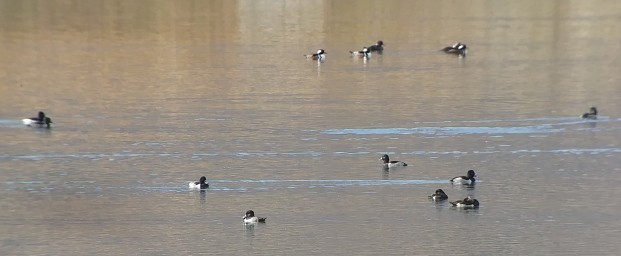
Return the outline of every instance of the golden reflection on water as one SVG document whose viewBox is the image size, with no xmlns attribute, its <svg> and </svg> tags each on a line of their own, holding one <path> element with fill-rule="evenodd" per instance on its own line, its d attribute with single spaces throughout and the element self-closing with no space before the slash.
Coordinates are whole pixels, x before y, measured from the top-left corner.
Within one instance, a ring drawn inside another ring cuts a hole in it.
<svg viewBox="0 0 621 256">
<path fill-rule="evenodd" d="M 588 91 L 594 82 L 600 89 L 617 92 L 615 80 L 601 79 L 611 74 L 620 58 L 609 58 L 609 47 L 593 47 L 598 44 L 616 45 L 620 36 L 612 32 L 621 29 L 615 1 L 586 2 L 582 1 L 470 1 L 466 2 L 444 1 L 437 2 L 417 1 L 92 1 L 1 1 L 1 31 L 2 103 L 24 110 L 53 106 L 64 112 L 70 99 L 83 98 L 90 104 L 110 104 L 106 99 L 138 98 L 148 94 L 157 97 L 204 95 L 237 94 L 243 95 L 258 90 L 248 84 L 276 84 L 280 86 L 263 86 L 259 89 L 267 94 L 288 91 L 323 94 L 322 88 L 313 86 L 290 87 L 291 81 L 307 75 L 287 73 L 288 69 L 305 65 L 297 59 L 301 54 L 321 47 L 327 48 L 329 64 L 342 65 L 347 51 L 358 49 L 379 39 L 386 41 L 389 52 L 412 60 L 390 60 L 388 64 L 420 67 L 422 60 L 435 65 L 438 60 L 430 57 L 436 49 L 456 41 L 469 42 L 472 56 L 462 64 L 478 82 L 496 84 L 514 75 L 505 72 L 525 72 L 511 86 L 537 87 L 562 85 L 563 90 Z M 334 81 L 347 79 L 341 70 L 317 67 L 322 84 L 333 86 Z M 418 81 L 437 81 L 437 72 L 413 72 Z M 353 88 L 341 83 L 337 89 L 339 97 L 348 97 L 346 91 L 356 90 L 358 85 L 352 83 Z M 423 88 L 426 94 L 437 94 L 438 98 L 452 97 L 453 93 Z M 28 95 L 46 95 L 48 104 L 42 104 L 42 97 L 25 97 Z M 603 67 L 591 69 L 582 65 L 586 62 Z M 411 70 L 402 70 L 394 75 L 410 75 Z M 86 97 L 95 93 L 105 102 Z M 548 70 L 541 73 L 531 72 L 531 68 Z M 483 86 L 479 90 L 490 90 L 489 86 Z M 377 63 L 387 60 L 375 58 Z"/>
</svg>

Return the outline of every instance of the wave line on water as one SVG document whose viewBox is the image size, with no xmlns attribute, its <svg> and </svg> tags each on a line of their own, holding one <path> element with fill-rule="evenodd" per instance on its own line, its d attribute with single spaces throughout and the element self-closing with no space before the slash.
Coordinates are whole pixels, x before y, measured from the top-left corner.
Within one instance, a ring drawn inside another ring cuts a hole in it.
<svg viewBox="0 0 621 256">
<path fill-rule="evenodd" d="M 287 156 L 295 157 L 304 156 L 316 157 L 328 155 L 368 155 L 379 154 L 379 152 L 361 151 L 344 152 L 340 151 L 334 152 L 326 152 L 304 151 L 302 152 L 250 152 L 224 153 L 195 153 L 191 154 L 171 153 L 114 153 L 110 154 L 102 153 L 66 154 L 34 155 L 13 155 L 0 154 L 0 160 L 34 160 L 71 158 L 78 159 L 80 158 L 94 160 L 107 159 L 111 161 L 121 159 L 150 157 L 179 158 L 185 157 L 192 159 L 207 157 L 264 157 Z M 570 148 L 548 149 L 517 149 L 509 150 L 510 146 L 504 146 L 508 150 L 496 150 L 448 151 L 428 151 L 418 150 L 410 152 L 401 152 L 402 155 L 415 155 L 435 157 L 441 155 L 455 155 L 453 156 L 472 154 L 494 154 L 511 153 L 515 154 L 530 153 L 574 154 L 578 154 L 589 153 L 593 154 L 606 153 L 621 153 L 621 148 Z"/>
<path fill-rule="evenodd" d="M 564 128 L 554 128 L 550 125 L 538 125 L 536 126 L 508 127 L 428 127 L 406 128 L 357 128 L 335 129 L 330 129 L 321 131 L 322 134 L 333 135 L 389 135 L 393 134 L 402 135 L 407 135 L 418 134 L 444 136 L 469 135 L 482 134 L 522 134 L 545 133 L 552 133 L 564 131 Z"/>
<path fill-rule="evenodd" d="M 316 185 L 411 185 L 434 184 L 440 184 L 449 183 L 448 180 L 274 180 L 266 179 L 264 180 L 212 180 L 209 182 L 216 183 L 289 183 L 298 183 Z"/>
<path fill-rule="evenodd" d="M 596 120 L 586 120 L 575 117 L 575 118 L 564 117 L 562 118 L 540 118 L 499 120 L 475 120 L 420 122 L 414 122 L 414 124 L 432 125 L 437 124 L 455 124 L 455 126 L 434 126 L 412 127 L 368 128 L 350 128 L 330 129 L 320 130 L 318 133 L 328 135 L 408 135 L 417 134 L 441 136 L 475 135 L 482 134 L 498 135 L 505 134 L 531 134 L 556 133 L 565 131 L 567 126 L 596 122 L 608 122 L 612 120 L 604 115 Z M 501 125 L 491 126 L 466 126 L 472 123 L 498 123 Z M 523 124 L 526 122 L 535 124 L 518 126 L 512 125 L 503 125 L 500 123 L 516 123 Z"/>
</svg>

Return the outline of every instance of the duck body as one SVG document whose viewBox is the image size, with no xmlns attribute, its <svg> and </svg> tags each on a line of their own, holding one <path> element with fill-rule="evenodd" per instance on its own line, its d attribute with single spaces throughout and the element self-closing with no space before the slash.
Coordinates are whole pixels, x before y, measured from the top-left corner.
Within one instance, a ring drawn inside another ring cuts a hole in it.
<svg viewBox="0 0 621 256">
<path fill-rule="evenodd" d="M 470 170 L 467 172 L 467 176 L 458 176 L 451 179 L 450 182 L 454 184 L 474 184 L 476 180 L 476 175 L 474 171 L 475 170 Z"/>
<path fill-rule="evenodd" d="M 27 119 L 22 119 L 23 124 L 29 126 L 50 128 L 50 125 L 52 122 L 51 118 L 47 117 L 46 117 L 44 112 L 39 112 L 37 117 L 25 118 Z"/>
<path fill-rule="evenodd" d="M 461 57 L 465 57 L 467 53 L 467 47 L 466 45 L 461 43 L 462 42 L 458 42 L 451 46 L 448 46 L 440 50 L 442 51 L 446 52 L 445 53 L 458 55 Z"/>
<path fill-rule="evenodd" d="M 207 183 L 206 182 L 206 178 L 207 177 L 203 176 L 199 179 L 199 181 L 194 182 L 190 182 L 189 184 L 189 188 L 192 189 L 205 189 L 209 188 L 209 184 Z"/>
<path fill-rule="evenodd" d="M 316 60 L 324 62 L 326 58 L 326 52 L 322 49 L 318 49 L 316 53 L 312 54 L 305 54 L 304 56 L 308 59 Z"/>
<path fill-rule="evenodd" d="M 389 156 L 386 154 L 385 154 L 379 159 L 382 161 L 385 168 L 390 168 L 403 167 L 407 166 L 407 163 L 400 161 L 390 161 Z"/>
<path fill-rule="evenodd" d="M 367 59 L 371 57 L 371 53 L 369 49 L 370 48 L 364 47 L 363 50 L 359 51 L 350 51 L 350 53 L 353 57 L 366 58 L 368 58 Z"/>
<path fill-rule="evenodd" d="M 590 112 L 582 114 L 581 117 L 581 118 L 586 119 L 597 119 L 597 116 L 598 112 L 596 108 L 597 107 L 591 107 L 590 110 Z"/>
<path fill-rule="evenodd" d="M 379 40 L 381 41 L 377 41 L 377 43 L 368 47 L 366 48 L 368 48 L 370 52 L 378 52 L 380 54 L 382 53 L 384 49 L 383 45 L 384 45 L 383 41 Z"/>
<path fill-rule="evenodd" d="M 448 199 L 448 195 L 441 189 L 437 189 L 434 194 L 430 195 L 429 198 L 435 201 L 441 201 L 446 200 Z"/>
<path fill-rule="evenodd" d="M 266 218 L 264 217 L 256 217 L 254 211 L 252 210 L 248 210 L 243 218 L 243 220 L 244 224 L 249 225 L 247 224 L 264 223 L 266 222 Z"/>
<path fill-rule="evenodd" d="M 458 200 L 450 203 L 455 207 L 467 209 L 474 209 L 479 207 L 479 201 L 468 196 L 462 200 Z"/>
</svg>

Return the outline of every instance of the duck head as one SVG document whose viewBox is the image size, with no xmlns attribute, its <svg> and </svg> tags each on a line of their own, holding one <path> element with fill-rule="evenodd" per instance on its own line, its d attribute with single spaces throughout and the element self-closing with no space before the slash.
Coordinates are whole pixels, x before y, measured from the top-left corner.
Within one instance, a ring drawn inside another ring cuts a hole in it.
<svg viewBox="0 0 621 256">
<path fill-rule="evenodd" d="M 469 170 L 467 173 L 467 177 L 470 179 L 472 179 L 476 177 L 476 175 L 474 171 L 475 170 Z"/>
<path fill-rule="evenodd" d="M 380 160 L 384 162 L 382 163 L 389 163 L 389 156 L 386 154 L 385 154 L 381 156 Z"/>
</svg>

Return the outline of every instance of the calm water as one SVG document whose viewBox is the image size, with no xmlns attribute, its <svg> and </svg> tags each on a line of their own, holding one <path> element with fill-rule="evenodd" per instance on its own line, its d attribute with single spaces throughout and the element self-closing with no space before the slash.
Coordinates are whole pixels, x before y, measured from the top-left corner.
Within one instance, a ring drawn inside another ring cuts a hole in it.
<svg viewBox="0 0 621 256">
<path fill-rule="evenodd" d="M 621 177 L 621 58 L 618 52 L 621 40 L 621 1 L 232 1 L 37 1 L 3 0 L 0 7 L 0 255 L 445 255 L 450 254 L 483 255 L 617 255 L 621 247 Z M 482 202 L 478 210 L 455 210 L 447 203 L 433 204 L 426 197 L 439 187 L 445 190 L 452 201 L 470 195 Z M 349 58 L 348 52 L 382 39 L 387 50 L 367 61 Z M 55 121 L 51 130 L 25 127 L 18 120 L 35 115 L 41 109 Z M 475 187 L 451 186 L 447 180 L 475 168 L 480 179 Z M 461 59 L 438 52 L 440 48 L 458 41 L 469 44 L 469 56 Z M 405 168 L 383 172 L 378 158 L 385 153 L 410 164 Z M 267 223 L 246 229 L 240 219 L 248 208 L 268 218 Z M 205 174 L 212 187 L 206 192 L 188 191 L 187 183 Z M 328 53 L 326 63 L 305 60 L 301 55 L 314 52 L 321 47 Z M 602 112 L 598 121 L 583 121 L 577 117 L 595 105 Z"/>
</svg>

